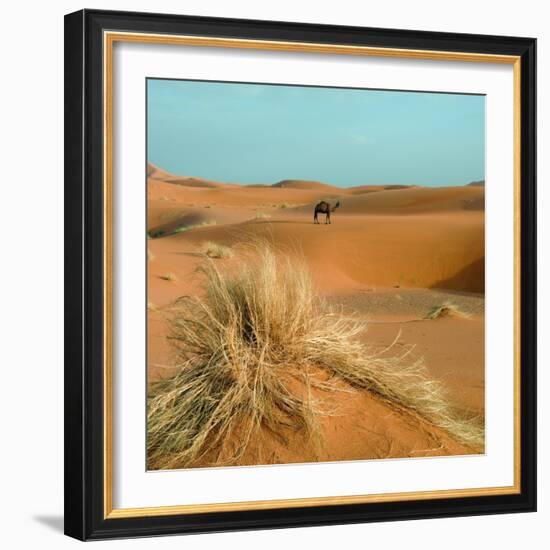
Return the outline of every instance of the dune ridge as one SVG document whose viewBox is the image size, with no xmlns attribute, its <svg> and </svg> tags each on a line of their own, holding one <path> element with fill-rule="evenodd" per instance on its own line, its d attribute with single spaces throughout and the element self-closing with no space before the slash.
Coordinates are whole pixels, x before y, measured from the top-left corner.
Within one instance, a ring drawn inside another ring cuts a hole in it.
<svg viewBox="0 0 550 550">
<path fill-rule="evenodd" d="M 307 266 L 299 256 L 277 251 L 272 245 L 260 240 L 247 245 L 240 269 L 220 268 L 212 258 L 200 268 L 205 280 L 205 298 L 181 297 L 170 309 L 170 334 L 180 365 L 175 375 L 158 382 L 151 390 L 148 413 L 150 467 L 200 466 L 206 454 L 217 454 L 216 459 L 205 465 L 241 464 L 244 455 L 257 444 L 259 437 L 266 430 L 283 438 L 288 429 L 298 431 L 307 441 L 306 449 L 318 449 L 326 444 L 319 423 L 321 418 L 342 415 L 336 403 L 327 407 L 322 393 L 333 399 L 357 393 L 374 399 L 370 410 L 378 405 L 386 412 L 419 424 L 434 439 L 433 451 L 440 451 L 446 440 L 454 440 L 465 454 L 483 445 L 483 431 L 477 422 L 460 417 L 449 405 L 442 385 L 429 377 L 421 360 L 411 359 L 409 353 L 372 349 L 356 339 L 367 328 L 360 320 L 333 310 L 316 292 Z M 288 437 L 288 445 L 296 444 L 295 438 Z M 438 429 L 447 435 L 437 438 Z M 253 455 L 253 464 L 262 459 Z M 273 288 L 286 290 L 274 294 Z M 362 449 L 363 457 L 372 458 Z"/>
<path fill-rule="evenodd" d="M 303 180 L 298 180 L 288 179 L 286 180 L 282 180 L 278 182 L 271 185 L 271 187 L 275 188 L 294 189 L 312 190 L 324 192 L 341 192 L 341 188 L 325 183 L 317 181 Z"/>
<path fill-rule="evenodd" d="M 206 188 L 225 188 L 232 185 L 227 183 L 223 183 L 207 179 L 188 176 L 179 176 L 170 173 L 149 162 L 147 165 L 147 177 L 153 180 L 157 180 L 172 184 L 191 187 Z"/>
<path fill-rule="evenodd" d="M 274 184 L 239 185 L 175 176 L 152 165 L 148 171 L 148 231 L 163 233 L 148 240 L 148 384 L 174 376 L 176 359 L 167 343 L 167 315 L 178 296 L 205 296 L 198 270 L 207 260 L 207 251 L 217 246 L 226 251 L 210 261 L 238 272 L 245 264 L 244 243 L 261 239 L 301 255 L 312 274 L 314 285 L 321 295 L 364 319 L 370 328 L 361 339 L 382 348 L 392 345 L 399 333 L 403 335 L 395 346 L 415 346 L 425 357 L 430 374 L 450 388 L 451 405 L 466 416 L 484 417 L 484 319 L 483 306 L 465 316 L 443 309 L 448 302 L 467 312 L 469 302 L 483 303 L 485 273 L 484 220 L 485 189 L 483 185 L 441 187 L 370 185 L 342 188 L 315 181 L 283 180 Z M 345 381 L 340 381 L 340 391 L 329 393 L 317 388 L 314 395 L 343 412 L 340 416 L 324 416 L 318 421 L 323 446 L 315 445 L 306 433 L 283 427 L 279 436 L 261 428 L 255 440 L 239 457 L 240 465 L 378 458 L 467 454 L 475 451 L 426 419 L 403 416 L 374 395 L 355 390 Z M 228 438 L 225 446 L 191 463 L 198 468 L 233 457 L 240 440 L 238 434 Z M 322 199 L 341 206 L 332 214 L 332 225 L 313 224 L 313 206 Z M 426 295 L 426 308 L 410 311 L 408 296 Z M 288 381 L 298 396 L 305 390 L 302 384 Z M 430 310 L 444 312 L 430 319 Z M 314 375 L 322 382 L 324 374 L 320 371 Z M 175 279 L 165 279 L 166 273 L 174 273 Z M 174 468 L 190 464 L 176 461 Z"/>
</svg>

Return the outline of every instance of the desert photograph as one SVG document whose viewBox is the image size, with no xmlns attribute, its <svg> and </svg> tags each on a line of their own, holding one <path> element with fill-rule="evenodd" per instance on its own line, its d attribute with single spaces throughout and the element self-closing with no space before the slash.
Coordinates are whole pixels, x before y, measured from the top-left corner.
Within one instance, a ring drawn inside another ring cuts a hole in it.
<svg viewBox="0 0 550 550">
<path fill-rule="evenodd" d="M 485 98 L 481 95 L 160 79 L 147 79 L 147 226 L 144 233 L 144 260 L 147 271 L 147 470 L 463 456 L 485 452 L 485 207 Z"/>
</svg>

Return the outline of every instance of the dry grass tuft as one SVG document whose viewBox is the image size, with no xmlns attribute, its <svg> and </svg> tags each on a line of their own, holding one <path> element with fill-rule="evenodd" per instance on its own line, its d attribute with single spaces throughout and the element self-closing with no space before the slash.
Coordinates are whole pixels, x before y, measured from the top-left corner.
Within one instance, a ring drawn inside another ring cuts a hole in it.
<svg viewBox="0 0 550 550">
<path fill-rule="evenodd" d="M 211 241 L 207 241 L 201 245 L 201 252 L 210 258 L 225 259 L 233 257 L 233 251 L 230 247 L 217 243 Z"/>
<path fill-rule="evenodd" d="M 180 233 L 192 230 L 198 228 L 208 226 L 216 225 L 216 220 L 206 220 L 200 223 L 192 224 L 183 224 L 169 230 L 167 229 L 152 229 L 148 230 L 147 234 L 149 239 L 154 239 L 171 236 Z"/>
<path fill-rule="evenodd" d="M 214 220 L 208 220 L 195 224 L 181 225 L 177 227 L 173 230 L 173 233 L 180 233 L 188 231 L 197 228 L 208 226 L 216 225 L 218 223 Z"/>
<path fill-rule="evenodd" d="M 271 215 L 265 213 L 261 211 L 256 211 L 253 219 L 266 219 L 271 218 Z"/>
<path fill-rule="evenodd" d="M 160 276 L 161 279 L 172 282 L 177 281 L 177 277 L 174 273 L 170 272 Z"/>
<path fill-rule="evenodd" d="M 445 302 L 445 303 L 434 307 L 429 311 L 425 318 L 426 319 L 436 319 L 450 317 L 468 318 L 472 316 L 463 310 L 458 306 L 450 302 Z"/>
<path fill-rule="evenodd" d="M 236 463 L 262 428 L 279 435 L 289 428 L 300 430 L 314 442 L 320 439 L 318 420 L 322 415 L 331 414 L 312 390 L 316 387 L 338 391 L 335 381 L 320 382 L 312 373 L 320 368 L 347 381 L 353 388 L 370 392 L 400 411 L 421 417 L 444 429 L 456 439 L 473 447 L 483 446 L 483 427 L 455 416 L 448 403 L 442 386 L 429 378 L 421 361 L 411 360 L 409 352 L 391 358 L 360 343 L 356 337 L 366 329 L 364 323 L 332 310 L 315 292 L 309 272 L 302 260 L 293 256 L 277 254 L 269 245 L 253 245 L 245 254 L 245 260 L 237 273 L 220 270 L 214 261 L 208 260 L 200 270 L 205 278 L 205 298 L 182 297 L 172 307 L 170 313 L 170 337 L 179 361 L 176 374 L 155 384 L 151 389 L 148 401 L 148 466 L 153 469 L 190 466 L 205 461 L 216 465 Z M 298 394 L 289 388 L 299 382 L 305 390 Z"/>
</svg>

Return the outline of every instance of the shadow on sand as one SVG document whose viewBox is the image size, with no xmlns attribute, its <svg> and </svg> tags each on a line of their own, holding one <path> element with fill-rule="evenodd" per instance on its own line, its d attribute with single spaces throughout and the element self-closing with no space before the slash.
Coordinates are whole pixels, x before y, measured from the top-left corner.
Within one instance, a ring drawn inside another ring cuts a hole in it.
<svg viewBox="0 0 550 550">
<path fill-rule="evenodd" d="M 440 281 L 431 286 L 432 289 L 459 290 L 478 293 L 483 293 L 485 290 L 485 258 L 481 258 L 468 265 L 449 278 Z"/>
</svg>

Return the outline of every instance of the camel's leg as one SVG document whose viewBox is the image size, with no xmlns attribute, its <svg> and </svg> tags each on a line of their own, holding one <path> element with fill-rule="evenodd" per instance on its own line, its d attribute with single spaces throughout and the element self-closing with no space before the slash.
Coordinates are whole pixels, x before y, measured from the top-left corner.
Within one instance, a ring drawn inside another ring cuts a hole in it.
<svg viewBox="0 0 550 550">
<path fill-rule="evenodd" d="M 331 224 L 330 217 L 330 210 L 328 210 L 326 215 L 326 219 L 325 224 Z"/>
<path fill-rule="evenodd" d="M 318 220 L 318 213 L 316 209 L 314 212 L 314 224 L 319 223 Z"/>
</svg>

